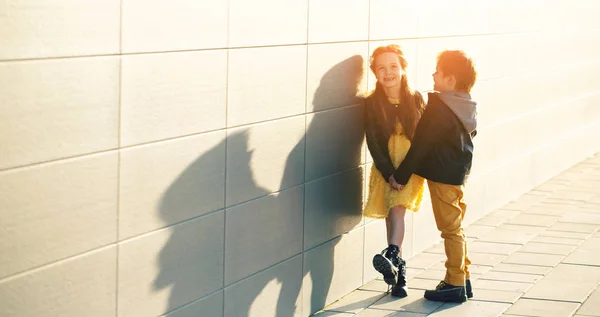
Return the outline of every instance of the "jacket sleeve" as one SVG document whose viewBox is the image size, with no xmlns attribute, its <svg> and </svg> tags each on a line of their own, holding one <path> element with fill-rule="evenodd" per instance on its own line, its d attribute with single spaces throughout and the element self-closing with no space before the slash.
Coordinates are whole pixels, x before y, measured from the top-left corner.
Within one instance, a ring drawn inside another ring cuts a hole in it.
<svg viewBox="0 0 600 317">
<path fill-rule="evenodd" d="M 393 174 L 395 181 L 402 185 L 407 184 L 412 174 L 416 172 L 424 158 L 428 156 L 436 142 L 441 138 L 441 134 L 443 131 L 444 120 L 440 120 L 440 117 L 435 108 L 435 106 L 427 106 L 418 124 L 409 150 L 405 158 Z"/>
<path fill-rule="evenodd" d="M 385 181 L 388 182 L 390 177 L 394 172 L 395 169 L 386 148 L 379 145 L 388 143 L 388 140 L 384 140 L 385 137 L 381 130 L 383 128 L 378 125 L 372 109 L 371 110 L 367 104 L 365 111 L 365 132 L 367 145 L 376 167 L 382 175 Z"/>
</svg>

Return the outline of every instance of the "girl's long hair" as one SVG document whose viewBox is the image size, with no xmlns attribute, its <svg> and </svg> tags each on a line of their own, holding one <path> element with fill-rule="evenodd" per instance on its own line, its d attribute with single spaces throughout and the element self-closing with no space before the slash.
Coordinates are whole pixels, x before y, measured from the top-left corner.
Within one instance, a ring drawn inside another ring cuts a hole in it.
<svg viewBox="0 0 600 317">
<path fill-rule="evenodd" d="M 409 84 L 406 73 L 406 69 L 408 65 L 403 52 L 399 45 L 392 44 L 387 46 L 382 46 L 375 49 L 370 59 L 370 67 L 375 75 L 375 59 L 380 55 L 384 53 L 393 53 L 398 55 L 404 73 L 401 78 L 400 95 L 401 106 L 394 109 L 408 139 L 413 139 L 417 124 L 420 118 L 424 108 L 424 102 L 420 94 L 412 89 Z M 377 81 L 375 90 L 368 97 L 371 101 L 367 105 L 375 108 L 375 114 L 383 126 L 386 135 L 390 136 L 395 132 L 396 116 L 390 116 L 388 111 L 383 110 L 390 109 L 391 105 L 385 92 L 381 84 Z"/>
</svg>

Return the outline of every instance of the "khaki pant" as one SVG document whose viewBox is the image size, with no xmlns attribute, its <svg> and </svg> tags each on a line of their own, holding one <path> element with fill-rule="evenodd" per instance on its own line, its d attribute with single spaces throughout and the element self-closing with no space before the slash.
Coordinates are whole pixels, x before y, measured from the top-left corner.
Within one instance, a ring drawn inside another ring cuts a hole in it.
<svg viewBox="0 0 600 317">
<path fill-rule="evenodd" d="M 463 185 L 451 185 L 428 181 L 428 185 L 431 197 L 433 211 L 437 227 L 441 232 L 441 236 L 444 240 L 445 253 L 447 257 L 445 282 L 455 286 L 465 286 L 465 279 L 470 279 L 469 266 L 471 262 L 468 257 L 466 241 L 464 231 L 462 225 L 466 210 L 466 205 L 463 199 Z"/>
</svg>

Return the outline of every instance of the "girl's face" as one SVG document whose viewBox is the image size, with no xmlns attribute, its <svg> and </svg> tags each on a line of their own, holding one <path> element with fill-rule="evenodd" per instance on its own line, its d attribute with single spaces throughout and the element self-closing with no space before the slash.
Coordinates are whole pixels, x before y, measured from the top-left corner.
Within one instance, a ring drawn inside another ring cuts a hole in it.
<svg viewBox="0 0 600 317">
<path fill-rule="evenodd" d="M 400 88 L 401 83 L 401 79 L 405 72 L 402 68 L 399 57 L 396 53 L 387 52 L 381 54 L 375 58 L 374 62 L 374 66 L 375 74 L 377 80 L 383 87 L 388 88 Z"/>
</svg>

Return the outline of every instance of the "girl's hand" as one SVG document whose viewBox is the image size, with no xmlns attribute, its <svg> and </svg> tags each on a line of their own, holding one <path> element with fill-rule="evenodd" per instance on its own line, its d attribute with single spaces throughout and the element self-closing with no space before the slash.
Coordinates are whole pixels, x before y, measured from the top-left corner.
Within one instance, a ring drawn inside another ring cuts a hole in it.
<svg viewBox="0 0 600 317">
<path fill-rule="evenodd" d="M 397 183 L 392 175 L 389 179 L 389 183 L 392 188 L 393 189 L 398 190 L 402 190 L 404 187 L 404 185 L 401 185 Z"/>
</svg>

